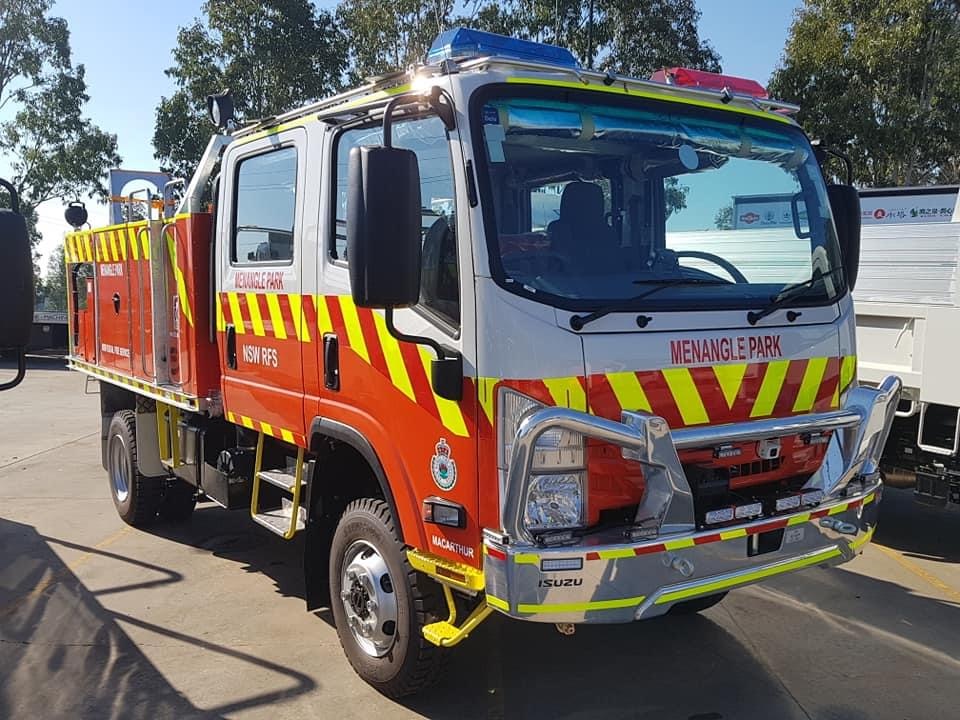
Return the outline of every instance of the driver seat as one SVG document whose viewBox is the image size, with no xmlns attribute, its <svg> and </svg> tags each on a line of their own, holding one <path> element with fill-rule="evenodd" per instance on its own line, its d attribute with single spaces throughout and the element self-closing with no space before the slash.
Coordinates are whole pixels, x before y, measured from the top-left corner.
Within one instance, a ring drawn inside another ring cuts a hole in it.
<svg viewBox="0 0 960 720">
<path fill-rule="evenodd" d="M 614 232 L 607 223 L 605 215 L 603 189 L 593 182 L 575 181 L 567 184 L 562 193 L 558 219 L 549 224 L 547 230 L 552 250 L 566 259 L 571 267 L 583 271 L 609 271 L 615 250 Z"/>
</svg>

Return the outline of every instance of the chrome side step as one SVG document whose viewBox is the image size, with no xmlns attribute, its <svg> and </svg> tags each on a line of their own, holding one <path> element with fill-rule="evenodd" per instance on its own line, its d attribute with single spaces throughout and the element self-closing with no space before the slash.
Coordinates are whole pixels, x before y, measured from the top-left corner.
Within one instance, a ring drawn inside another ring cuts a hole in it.
<svg viewBox="0 0 960 720">
<path fill-rule="evenodd" d="M 304 484 L 304 449 L 298 446 L 296 462 L 292 473 L 284 469 L 262 470 L 263 450 L 265 434 L 261 431 L 258 436 L 254 470 L 254 479 L 251 498 L 251 517 L 255 522 L 287 540 L 292 539 L 297 532 L 304 529 L 306 525 L 306 511 L 300 505 L 301 492 Z M 261 482 L 265 482 L 278 488 L 292 496 L 290 500 L 284 499 L 281 508 L 261 511 L 259 501 Z"/>
</svg>

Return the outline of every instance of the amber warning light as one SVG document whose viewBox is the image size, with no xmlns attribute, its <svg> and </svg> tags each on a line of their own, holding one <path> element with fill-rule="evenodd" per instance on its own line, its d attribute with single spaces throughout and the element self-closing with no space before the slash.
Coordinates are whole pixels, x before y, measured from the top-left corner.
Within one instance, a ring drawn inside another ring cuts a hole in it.
<svg viewBox="0 0 960 720">
<path fill-rule="evenodd" d="M 680 67 L 660 69 L 651 75 L 650 80 L 676 86 L 697 88 L 719 92 L 725 89 L 731 94 L 748 96 L 760 99 L 768 99 L 768 94 L 765 88 L 759 82 L 750 79 Z"/>
</svg>

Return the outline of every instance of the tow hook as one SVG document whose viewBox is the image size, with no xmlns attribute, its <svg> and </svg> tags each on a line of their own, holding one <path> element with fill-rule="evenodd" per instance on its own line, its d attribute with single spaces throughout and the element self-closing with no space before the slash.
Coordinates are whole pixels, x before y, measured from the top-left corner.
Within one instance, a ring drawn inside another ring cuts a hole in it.
<svg viewBox="0 0 960 720">
<path fill-rule="evenodd" d="M 820 520 L 821 527 L 832 529 L 840 533 L 850 535 L 856 535 L 858 531 L 858 527 L 854 524 L 845 522 L 837 519 L 827 517 Z"/>
<path fill-rule="evenodd" d="M 570 636 L 574 635 L 576 629 L 574 623 L 556 623 L 555 626 L 558 632 L 562 635 L 566 636 Z"/>
</svg>

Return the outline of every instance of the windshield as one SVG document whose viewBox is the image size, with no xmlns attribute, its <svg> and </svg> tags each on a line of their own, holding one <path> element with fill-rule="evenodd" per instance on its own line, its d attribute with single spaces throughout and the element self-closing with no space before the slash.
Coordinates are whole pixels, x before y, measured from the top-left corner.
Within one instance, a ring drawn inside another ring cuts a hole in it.
<svg viewBox="0 0 960 720">
<path fill-rule="evenodd" d="M 593 93 L 563 92 L 527 87 L 487 96 L 477 103 L 476 130 L 485 151 L 480 161 L 492 268 L 497 280 L 513 291 L 570 310 L 593 309 L 621 301 L 631 310 L 642 292 L 642 307 L 666 309 L 761 307 L 789 285 L 817 279 L 794 303 L 821 304 L 835 301 L 844 289 L 838 248 L 822 178 L 808 140 L 788 123 L 664 102 L 635 100 L 618 105 L 619 97 L 597 102 Z M 661 282 L 666 286 L 652 294 L 643 291 Z"/>
</svg>

